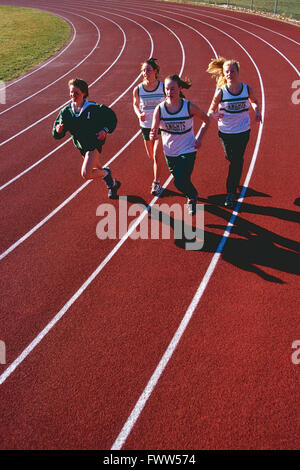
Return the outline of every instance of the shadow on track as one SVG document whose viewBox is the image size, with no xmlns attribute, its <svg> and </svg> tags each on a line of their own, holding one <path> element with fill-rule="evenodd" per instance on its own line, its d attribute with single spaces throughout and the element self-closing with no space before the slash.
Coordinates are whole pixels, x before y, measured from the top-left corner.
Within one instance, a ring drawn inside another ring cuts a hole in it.
<svg viewBox="0 0 300 470">
<path fill-rule="evenodd" d="M 280 278 L 265 272 L 261 266 L 269 267 L 276 270 L 296 275 L 300 275 L 300 243 L 277 234 L 243 218 L 240 214 L 251 213 L 272 217 L 300 224 L 300 213 L 296 211 L 247 203 L 243 202 L 240 208 L 239 215 L 235 218 L 235 223 L 231 230 L 231 235 L 228 239 L 222 252 L 222 259 L 243 270 L 255 273 L 266 281 L 283 284 L 284 282 Z M 231 217 L 231 212 L 223 207 L 225 194 L 209 196 L 207 199 L 199 198 L 197 199 L 205 205 L 205 212 L 210 213 L 226 221 L 226 224 L 213 224 L 205 225 L 204 240 L 203 248 L 197 252 L 216 252 L 224 232 Z M 272 196 L 248 188 L 245 198 L 253 196 L 268 197 Z M 184 250 L 187 239 L 175 239 L 176 246 Z M 300 206 L 300 197 L 294 203 Z M 220 230 L 220 234 L 216 234 L 215 230 Z M 164 196 L 172 195 L 171 191 Z M 175 222 L 171 220 L 171 227 Z M 193 227 L 194 232 L 197 227 Z M 209 231 L 210 227 L 213 231 Z"/>
</svg>

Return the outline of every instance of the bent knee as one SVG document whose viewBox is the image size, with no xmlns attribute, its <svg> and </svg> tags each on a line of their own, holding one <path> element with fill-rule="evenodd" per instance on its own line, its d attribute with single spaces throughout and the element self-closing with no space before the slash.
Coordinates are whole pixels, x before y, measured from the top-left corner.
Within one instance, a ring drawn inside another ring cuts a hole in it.
<svg viewBox="0 0 300 470">
<path fill-rule="evenodd" d="M 181 181 L 174 181 L 174 185 L 176 188 L 177 189 L 181 192 L 184 192 L 185 188 L 185 186 L 183 182 Z"/>
<path fill-rule="evenodd" d="M 87 180 L 91 179 L 91 173 L 88 169 L 83 167 L 81 170 L 81 175 L 83 179 Z"/>
</svg>

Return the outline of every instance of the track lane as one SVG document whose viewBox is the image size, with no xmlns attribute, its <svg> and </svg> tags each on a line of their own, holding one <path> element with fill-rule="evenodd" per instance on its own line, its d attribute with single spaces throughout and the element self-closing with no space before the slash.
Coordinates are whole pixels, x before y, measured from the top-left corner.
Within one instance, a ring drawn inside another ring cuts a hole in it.
<svg viewBox="0 0 300 470">
<path fill-rule="evenodd" d="M 294 298 L 296 289 L 297 255 L 292 252 L 282 250 L 282 254 L 271 244 L 266 253 L 268 238 L 300 252 L 298 243 L 282 238 L 248 221 L 242 222 L 239 217 L 233 232 L 233 236 L 226 245 L 222 261 L 217 270 L 219 287 L 213 281 L 209 287 L 209 294 L 203 307 L 198 309 L 197 324 L 185 334 L 183 346 L 176 355 L 176 366 L 171 365 L 158 389 L 148 410 L 143 412 L 141 424 L 137 424 L 124 448 L 173 449 L 220 448 L 297 448 L 298 438 L 289 431 L 295 427 L 297 381 L 290 364 L 290 345 L 296 319 L 296 304 Z M 278 285 L 266 290 L 265 281 L 280 282 L 251 265 L 257 262 L 280 271 L 281 282 L 289 284 L 287 288 L 278 290 Z M 235 235 L 250 236 L 240 227 L 248 227 L 249 232 L 256 232 L 261 242 L 255 244 L 248 255 L 244 254 L 248 244 Z M 214 321 L 214 328 L 210 333 L 210 342 L 204 345 L 201 324 L 203 316 L 209 322 Z M 259 383 L 264 366 L 271 357 L 270 372 L 266 374 L 266 379 L 256 392 L 255 386 Z M 273 322 L 266 322 L 265 302 L 274 303 Z M 247 285 L 250 271 L 254 273 L 253 289 L 241 290 L 241 285 Z M 286 318 L 287 308 L 293 311 L 288 316 L 289 327 L 283 332 L 282 318 Z M 163 429 L 157 417 L 165 409 L 164 421 L 171 424 Z M 215 416 L 212 430 L 208 432 L 208 414 Z M 284 378 L 276 376 L 276 370 L 271 368 L 276 363 L 283 367 L 280 371 Z M 227 261 L 243 270 L 239 275 L 227 265 Z M 290 234 L 296 215 L 291 214 L 291 225 L 285 229 Z M 228 391 L 228 384 L 239 387 L 239 392 Z M 288 177 L 290 171 L 283 162 L 280 172 L 285 169 Z M 239 318 L 242 314 L 248 320 L 245 325 Z M 256 292 L 265 292 L 261 299 L 257 298 Z M 274 343 L 281 345 L 274 355 Z M 261 177 L 266 187 L 265 173 L 261 172 Z M 281 409 L 277 406 L 281 399 L 285 402 Z M 269 146 L 261 154 L 270 154 Z M 265 135 L 266 143 L 270 143 L 270 130 L 269 137 Z M 240 298 L 237 305 L 236 294 L 238 290 Z M 273 77 L 269 73 L 270 89 Z M 241 380 L 245 381 L 245 388 L 239 384 Z M 207 375 L 210 387 L 207 393 Z M 276 427 L 277 434 L 269 432 Z M 220 298 L 224 299 L 220 310 Z M 225 353 L 227 361 L 221 361 Z M 248 311 L 252 313 L 254 318 L 249 317 Z M 226 297 L 222 296 L 221 291 L 226 292 Z M 192 394 L 192 401 L 186 398 Z M 289 216 L 287 211 L 284 224 Z M 260 195 L 250 191 L 250 195 Z M 284 93 L 288 100 L 290 94 Z M 269 166 L 263 162 L 264 169 Z M 135 447 L 136 440 L 140 443 Z M 270 406 L 273 410 L 270 416 Z"/>
<path fill-rule="evenodd" d="M 140 323 L 136 324 L 136 316 L 132 315 L 132 299 L 129 298 L 122 313 L 126 318 L 117 319 L 119 322 L 116 328 L 116 335 L 112 334 L 112 338 L 120 338 L 124 339 L 124 347 L 123 351 L 127 353 L 128 343 L 132 348 L 129 362 L 125 353 L 120 359 L 117 355 L 117 349 L 114 357 L 117 366 L 116 370 L 128 373 L 128 382 L 122 382 L 125 386 L 120 383 L 119 390 L 124 391 L 124 399 L 120 405 L 121 410 L 116 408 L 113 396 L 111 402 L 113 413 L 110 419 L 103 410 L 99 412 L 99 415 L 94 416 L 94 408 L 89 406 L 88 412 L 92 420 L 86 442 L 92 445 L 108 445 L 109 437 L 111 429 L 116 429 L 120 423 L 119 414 L 126 414 L 126 410 L 130 408 L 131 397 L 125 396 L 130 386 L 133 393 L 136 386 L 136 379 L 132 381 L 135 370 L 134 366 L 141 371 L 146 371 L 143 375 L 143 377 L 138 379 L 141 386 L 145 378 L 149 377 L 149 371 L 153 365 L 157 361 L 158 349 L 162 350 L 166 341 L 158 327 L 153 333 L 149 325 Z M 84 385 L 78 383 L 78 377 L 74 377 L 70 372 L 72 368 L 65 368 L 61 362 L 62 356 L 54 360 L 54 377 L 53 387 L 49 386 L 49 382 L 43 386 L 38 380 L 36 391 L 41 391 L 40 387 L 46 388 L 44 397 L 49 397 L 49 401 L 43 403 L 44 418 L 48 425 L 53 426 L 53 433 L 47 436 L 44 442 L 49 442 L 50 437 L 59 446 L 64 444 L 68 446 L 70 442 L 79 442 L 81 437 L 80 430 L 75 431 L 75 424 L 69 430 L 66 438 L 63 437 L 60 425 L 64 423 L 67 408 L 68 408 L 67 400 L 60 395 L 59 389 L 55 389 L 55 377 L 59 377 L 56 383 L 64 383 L 64 374 L 71 375 L 71 381 L 68 387 L 67 395 L 72 397 L 72 403 L 78 405 L 79 410 L 68 411 L 70 418 L 70 422 L 74 417 L 76 423 L 84 421 L 84 411 L 78 402 L 78 390 L 88 393 Z M 158 321 L 162 331 L 166 331 L 166 335 L 170 334 L 170 329 L 176 328 L 180 317 L 179 313 L 183 310 L 187 299 L 191 297 L 195 289 L 195 278 L 193 272 L 193 268 L 195 265 L 195 258 L 191 256 L 182 250 L 178 250 L 183 256 L 177 258 L 178 265 L 186 267 L 182 278 L 184 281 L 180 287 L 176 299 L 170 298 L 169 292 L 174 288 L 169 271 L 162 271 L 159 269 L 160 263 L 156 266 L 159 272 L 159 279 L 166 289 L 162 294 L 160 291 L 160 298 L 161 304 L 156 312 L 156 321 Z M 137 285 L 137 288 L 132 291 L 137 306 L 140 302 L 144 302 L 142 315 L 142 319 L 148 319 L 153 313 L 153 300 L 152 295 L 153 283 L 157 282 L 157 278 L 152 270 L 145 270 L 144 264 L 142 267 L 135 263 L 129 267 L 127 261 L 128 253 L 119 252 L 124 256 L 124 261 L 121 265 L 127 265 L 125 270 L 120 277 L 120 285 L 126 285 L 125 282 L 132 287 Z M 79 304 L 79 308 L 77 317 L 82 321 L 81 326 L 85 325 L 82 317 L 82 313 L 87 305 L 94 305 L 99 315 L 103 314 L 103 309 L 99 306 L 96 292 L 102 292 L 103 286 L 102 282 L 100 282 L 97 290 L 95 285 L 95 290 L 89 299 L 87 304 L 87 297 L 82 298 L 82 304 Z M 130 260 L 136 259 L 139 253 L 143 253 L 145 259 L 151 259 L 151 253 L 153 253 L 153 246 L 132 242 L 130 252 Z M 148 196 L 144 186 L 147 179 L 147 172 L 141 168 L 136 168 L 128 173 L 132 182 L 132 175 L 136 172 L 140 179 L 137 185 L 135 182 L 135 190 L 140 190 L 139 194 L 145 194 L 145 200 Z M 41 412 L 38 401 L 33 404 L 30 402 L 29 397 L 23 396 L 23 401 L 26 410 L 30 411 L 34 410 L 33 415 L 32 422 L 37 424 L 41 422 Z M 106 354 L 112 346 L 109 342 L 109 338 L 110 328 L 102 331 L 108 333 L 103 335 L 105 339 L 101 338 L 100 344 L 94 343 L 97 347 L 94 350 L 99 352 L 102 344 L 101 341 L 108 342 L 104 344 L 103 353 L 106 359 L 106 364 L 110 365 L 111 357 Z M 101 370 L 96 378 L 94 376 L 95 370 L 89 372 L 89 377 L 94 388 L 92 392 L 94 397 L 98 386 L 100 387 L 100 397 L 107 398 L 104 391 L 101 388 Z M 157 245 L 157 249 L 162 256 L 161 264 L 167 259 L 171 260 L 174 249 L 173 243 L 166 243 L 167 247 L 162 248 L 161 243 Z M 150 442 L 155 438 L 152 432 L 142 442 L 141 435 L 133 433 L 133 438 L 138 446 L 146 446 L 138 448 L 147 448 Z M 53 351 L 60 351 L 64 341 L 58 342 L 56 337 L 51 337 L 51 340 L 55 341 L 55 345 L 51 345 L 44 357 L 46 363 L 49 357 L 53 358 Z M 58 397 L 62 400 L 55 414 L 59 418 L 56 425 L 51 416 L 51 403 L 53 399 Z M 70 341 L 77 346 L 86 344 L 86 337 L 82 338 L 82 331 L 77 331 Z M 206 167 L 195 173 L 196 177 L 209 181 L 211 176 L 211 170 Z M 105 299 L 106 312 L 112 312 L 117 297 L 113 297 L 114 291 L 118 289 L 119 285 L 111 292 L 112 297 L 109 300 Z M 118 268 L 120 259 L 118 258 L 113 270 L 107 273 L 107 278 L 109 281 Z M 183 434 L 181 427 L 176 423 L 177 442 L 181 442 Z M 151 351 L 141 356 L 140 352 L 142 347 L 145 352 L 144 340 L 145 336 L 150 343 L 146 345 Z M 118 379 L 114 376 L 110 379 L 106 376 L 106 380 L 111 390 Z M 133 345 L 129 338 L 131 332 L 136 328 L 139 340 L 135 339 Z M 13 433 L 13 424 L 20 423 L 26 414 L 25 411 L 23 416 L 16 417 L 15 421 L 11 421 L 10 425 Z M 165 310 L 165 303 L 169 303 L 169 307 L 166 312 L 167 318 L 163 320 L 160 315 L 161 310 Z M 97 426 L 101 420 L 102 429 L 105 430 L 101 437 L 96 432 Z M 160 437 L 160 442 L 167 442 L 160 427 L 157 432 Z M 69 358 L 69 367 L 73 363 L 74 355 L 71 349 L 68 354 Z M 141 283 L 145 286 L 149 285 L 146 291 L 146 297 L 148 293 L 149 298 L 145 299 L 145 291 L 140 289 Z M 219 221 L 220 214 L 229 214 L 226 210 L 216 210 Z M 207 300 L 209 305 L 214 298 L 218 288 Z M 30 433 L 31 443 L 39 443 L 34 436 L 34 434 Z M 81 373 L 83 373 L 85 361 L 82 357 L 80 361 L 81 367 Z M 148 354 L 151 359 L 154 354 L 154 359 L 149 367 L 148 360 Z M 206 187 L 207 193 L 215 188 L 213 185 Z M 148 431 L 148 423 L 151 421 L 146 413 L 146 426 Z M 180 400 L 182 400 L 181 391 L 184 386 L 178 388 Z M 219 175 L 220 183 L 220 187 L 225 175 Z M 127 328 L 126 320 L 131 322 L 131 328 Z M 93 340 L 96 335 L 93 329 L 91 333 Z M 174 443 L 174 433 L 169 436 Z M 86 350 L 87 354 L 92 350 L 89 346 Z M 200 253 L 202 263 L 204 260 L 203 253 Z M 204 147 L 204 152 L 208 152 L 209 147 Z M 130 155 L 126 155 L 126 159 L 130 162 Z M 58 361 L 62 368 L 58 372 Z M 142 328 L 145 333 L 143 335 L 138 327 Z M 131 358 L 137 358 L 136 365 Z M 191 264 L 186 264 L 188 256 Z M 82 340 L 78 343 L 78 338 L 77 333 Z M 105 318 L 104 320 L 107 324 L 110 320 Z M 18 437 L 14 443 L 18 446 Z M 48 348 L 48 345 L 43 344 L 43 348 Z M 188 69 L 190 61 L 187 61 L 187 69 Z M 174 420 L 172 417 L 173 428 L 174 430 Z M 211 445 L 208 435 L 207 441 Z M 178 299 L 182 299 L 182 304 L 180 303 Z M 176 312 L 176 320 L 174 317 L 174 312 Z M 60 337 L 65 339 L 65 334 Z M 147 257 L 146 251 L 150 251 Z M 66 328 L 66 334 L 70 330 Z M 55 431 L 59 432 L 55 437 Z M 136 278 L 140 279 L 138 284 Z M 14 377 L 13 381 L 19 379 Z M 184 350 L 183 357 L 186 357 Z M 213 244 L 209 244 L 213 249 Z M 77 305 L 74 306 L 76 312 Z M 121 165 L 118 161 L 117 166 Z M 90 287 L 93 291 L 94 286 Z M 177 413 L 180 411 L 178 406 Z M 208 333 L 213 334 L 211 330 Z M 172 383 L 173 390 L 174 388 L 173 381 Z M 29 376 L 25 373 L 30 381 Z M 88 334 L 90 330 L 85 332 Z M 41 367 L 41 375 L 43 368 Z M 224 410 L 224 406 L 220 411 Z"/>
<path fill-rule="evenodd" d="M 63 147 L 50 157 L 49 161 L 43 162 L 42 167 L 36 167 L 19 183 L 30 186 L 35 194 L 28 193 L 28 203 L 24 195 L 24 191 L 20 194 L 18 184 L 14 183 L 3 191 L 2 203 L 5 214 L 3 222 L 7 228 L 6 237 L 3 241 L 7 245 L 10 235 L 15 238 L 17 233 L 24 234 L 24 219 L 15 219 L 15 206 L 9 206 L 6 201 L 14 199 L 17 206 L 27 207 L 28 212 L 33 197 L 42 198 L 40 207 L 41 212 L 32 214 L 35 218 L 27 221 L 27 227 L 31 228 L 40 220 L 41 216 L 49 213 L 49 199 L 45 200 L 43 195 L 46 189 L 47 195 L 52 193 L 53 205 L 65 195 L 65 197 L 75 190 L 75 184 L 82 182 L 79 174 L 81 159 L 75 160 L 73 145 L 69 143 L 65 144 L 68 139 L 64 139 Z M 123 72 L 123 79 L 115 87 L 114 93 L 111 92 L 111 75 L 104 77 L 91 88 L 91 96 L 97 100 L 98 90 L 101 89 L 101 95 L 114 100 L 105 104 L 117 103 L 114 107 L 119 116 L 122 112 L 123 102 L 131 112 L 131 102 L 129 106 L 127 95 L 122 98 L 125 92 L 130 93 L 133 86 L 138 77 L 138 72 L 132 67 Z M 109 135 L 105 150 L 108 156 L 112 155 L 122 147 L 133 134 L 132 128 L 128 129 L 128 135 L 121 134 L 119 125 L 113 140 Z M 50 134 L 54 118 L 54 115 L 42 124 L 42 132 L 40 141 L 36 143 L 46 151 L 51 149 L 55 143 Z M 129 53 L 127 49 L 118 60 L 119 67 L 125 67 L 129 60 Z M 147 45 L 140 52 L 140 61 L 151 52 Z M 46 177 L 51 173 L 55 182 Z M 131 27 L 131 35 L 136 34 L 136 30 Z M 61 147 L 61 142 L 58 142 L 54 148 Z M 112 72 L 118 74 L 117 69 L 113 67 Z M 122 127 L 127 131 L 128 123 Z M 57 187 L 61 191 L 61 197 L 57 192 Z M 21 224 L 20 230 L 17 229 L 16 224 Z M 44 187 L 46 178 L 48 189 Z M 36 134 L 36 128 L 31 133 Z M 25 135 L 30 139 L 30 133 Z M 147 33 L 140 28 L 143 34 Z M 69 168 L 67 174 L 65 168 Z M 73 179 L 77 171 L 76 179 Z M 116 102 L 121 98 L 121 102 Z M 33 155 L 37 153 L 32 151 Z M 71 188 L 68 183 L 72 184 Z"/>
<path fill-rule="evenodd" d="M 87 219 L 86 221 L 88 225 L 93 224 L 92 232 L 95 233 L 95 211 L 97 207 L 101 200 L 107 202 L 106 193 L 101 195 L 101 199 L 99 199 L 98 187 L 97 183 L 93 182 L 88 189 L 93 194 L 94 202 L 95 200 L 92 210 L 90 208 L 86 213 L 86 208 L 76 217 L 75 224 L 79 224 L 79 227 L 75 228 L 73 225 L 74 220 L 71 218 L 71 225 L 69 218 L 65 216 L 71 210 L 68 208 L 63 211 L 62 215 L 59 214 L 59 218 L 65 219 L 68 226 L 68 228 L 66 227 L 62 230 L 62 234 L 70 233 L 70 236 L 72 236 L 80 230 L 80 234 L 82 232 L 79 239 L 82 237 L 84 238 L 84 234 L 87 230 L 87 226 L 84 220 Z M 88 208 L 91 203 L 89 192 L 84 198 L 84 205 Z M 44 251 L 46 256 L 49 256 L 49 242 Z M 20 264 L 15 260 L 11 260 L 12 264 L 16 266 Z M 139 166 L 143 167 L 145 163 L 144 159 L 140 161 Z M 58 235 L 54 231 L 55 238 L 53 247 L 57 243 L 56 240 Z M 58 266 L 64 266 L 64 262 L 60 263 L 56 262 Z M 41 238 L 42 244 L 44 244 L 43 239 L 44 235 L 42 233 Z M 37 277 L 40 270 L 40 266 L 37 269 Z M 59 246 L 60 254 L 64 251 Z M 55 226 L 57 219 L 51 223 Z M 22 251 L 21 250 L 20 255 L 22 258 L 24 255 Z M 53 254 L 50 249 L 50 256 L 53 257 Z M 91 254 L 93 250 L 91 247 L 86 247 L 91 250 Z M 15 277 L 15 279 L 16 285 L 19 283 Z M 35 290 L 34 281 L 32 285 Z M 30 294 L 27 298 L 31 298 Z M 10 262 L 9 257 L 7 262 Z M 66 243 L 69 243 L 68 239 Z M 21 270 L 20 275 L 22 276 Z M 139 145 L 142 143 L 140 141 Z M 130 107 L 131 109 L 131 102 Z M 148 187 L 147 192 L 148 194 Z"/>
<path fill-rule="evenodd" d="M 140 190 L 136 193 L 141 194 L 143 190 L 143 192 L 147 198 L 146 193 L 147 195 L 149 190 L 147 186 L 145 189 L 145 184 L 142 180 L 142 176 L 141 177 L 141 181 L 140 179 L 139 184 L 140 188 L 136 188 L 136 189 Z M 137 169 L 140 175 L 142 175 L 143 174 L 142 167 L 145 166 L 145 159 L 141 160 L 141 167 L 139 168 L 135 168 L 136 171 Z M 144 173 L 146 173 L 147 174 L 149 170 L 146 171 L 144 168 Z M 140 142 L 140 146 L 142 150 L 142 142 Z M 150 309 L 152 306 L 152 300 L 151 302 Z M 85 230 L 87 228 L 86 224 L 85 226 Z M 36 272 L 40 271 L 38 270 L 38 268 Z M 140 285 L 139 283 L 139 287 L 140 289 Z M 183 289 L 185 289 L 184 287 L 183 285 Z M 144 154 L 144 151 L 143 152 Z M 133 181 L 133 178 L 132 179 Z M 173 244 L 172 245 L 173 247 Z M 48 246 L 49 248 L 49 245 Z M 133 273 L 134 275 L 134 272 Z"/>
<path fill-rule="evenodd" d="M 293 41 L 299 42 L 298 28 L 294 25 L 288 22 L 285 22 L 261 15 L 256 15 L 251 13 L 227 10 L 229 11 L 224 11 L 223 9 L 217 8 L 213 10 L 204 6 L 199 6 L 198 9 L 190 5 L 185 5 L 185 11 L 189 11 L 198 16 L 201 13 L 209 15 L 213 14 L 214 18 L 226 18 L 231 21 L 232 20 L 239 24 L 243 23 L 247 25 L 247 27 L 253 25 L 261 30 L 264 29 L 274 31 L 274 35 L 282 35 L 286 36 Z M 178 5 L 173 5 L 175 10 L 182 11 L 182 6 Z M 163 3 L 162 6 L 167 4 Z"/>
</svg>

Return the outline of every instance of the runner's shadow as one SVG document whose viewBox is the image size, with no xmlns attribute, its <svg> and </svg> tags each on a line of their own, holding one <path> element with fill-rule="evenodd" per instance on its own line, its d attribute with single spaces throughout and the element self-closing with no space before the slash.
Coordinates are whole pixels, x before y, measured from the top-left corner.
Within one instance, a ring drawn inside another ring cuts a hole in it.
<svg viewBox="0 0 300 470">
<path fill-rule="evenodd" d="M 131 195 L 123 195 L 119 197 L 121 197 L 124 199 L 126 199 L 128 203 L 135 204 L 136 204 L 147 207 L 148 205 L 147 201 L 140 197 L 141 196 Z"/>
<path fill-rule="evenodd" d="M 246 220 L 240 215 L 244 212 L 260 214 L 294 222 L 299 222 L 299 212 L 285 209 L 257 205 L 243 202 L 239 213 L 231 230 L 231 236 L 227 238 L 223 249 L 219 245 L 224 242 L 223 234 L 232 216 L 232 212 L 223 207 L 224 195 L 221 194 L 197 199 L 205 205 L 205 212 L 210 213 L 225 221 L 225 224 L 212 224 L 206 225 L 203 232 L 200 227 L 196 227 L 195 218 L 191 224 L 182 219 L 181 212 L 178 217 L 155 207 L 149 213 L 149 218 L 159 221 L 161 225 L 167 225 L 173 232 L 175 246 L 181 249 L 192 250 L 197 253 L 206 252 L 213 253 L 220 251 L 223 260 L 245 271 L 252 272 L 269 282 L 282 284 L 285 282 L 277 276 L 268 273 L 262 268 L 264 267 L 296 275 L 300 273 L 300 243 L 288 238 L 281 236 L 254 223 Z M 127 202 L 147 206 L 146 201 L 140 197 L 128 195 Z M 272 197 L 270 195 L 253 190 L 247 190 L 246 196 Z M 182 194 L 168 190 L 163 190 L 164 197 L 179 196 L 184 197 Z M 185 234 L 194 234 L 194 239 L 187 238 Z M 204 244 L 200 242 L 204 237 Z M 207 229 L 214 229 L 214 232 Z"/>
<path fill-rule="evenodd" d="M 184 194 L 183 194 L 179 192 L 174 191 L 167 188 L 166 189 L 165 188 L 161 194 L 160 193 L 159 199 L 162 199 L 175 196 L 178 196 L 182 198 L 185 198 Z"/>
<path fill-rule="evenodd" d="M 223 234 L 232 215 L 231 211 L 227 211 L 224 207 L 218 207 L 219 195 L 199 200 L 205 203 L 205 211 L 210 213 L 226 221 L 226 224 L 211 224 L 205 226 L 204 241 L 203 247 L 200 251 L 215 253 L 217 251 L 222 252 L 222 259 L 239 268 L 256 274 L 267 281 L 278 283 L 285 283 L 279 277 L 266 273 L 262 267 L 270 268 L 279 271 L 297 275 L 300 275 L 300 243 L 291 239 L 281 236 L 254 223 L 244 219 L 240 214 L 244 212 L 250 212 L 275 217 L 280 219 L 300 223 L 299 212 L 279 208 L 269 207 L 243 203 L 232 227 L 230 237 L 226 239 L 226 243 L 224 249 L 220 249 L 220 243 L 225 241 L 223 238 Z M 176 245 L 184 250 L 186 240 L 175 240 Z M 212 228 L 216 230 L 220 230 L 220 234 L 207 230 L 207 228 Z"/>
<path fill-rule="evenodd" d="M 222 205 L 224 204 L 226 197 L 226 193 L 222 194 L 211 195 L 206 198 L 208 199 L 199 199 L 205 201 L 203 202 L 208 202 L 213 204 Z M 271 197 L 270 195 L 262 192 L 260 192 L 251 188 L 247 188 L 244 198 L 251 197 Z M 242 192 L 243 188 L 241 185 L 238 189 L 238 198 L 240 194 Z"/>
</svg>

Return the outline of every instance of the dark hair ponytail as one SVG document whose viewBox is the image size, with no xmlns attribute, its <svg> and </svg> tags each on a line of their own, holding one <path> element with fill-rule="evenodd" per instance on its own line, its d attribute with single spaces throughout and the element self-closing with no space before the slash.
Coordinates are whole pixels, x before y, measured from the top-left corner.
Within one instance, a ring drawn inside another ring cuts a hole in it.
<svg viewBox="0 0 300 470">
<path fill-rule="evenodd" d="M 165 78 L 174 81 L 178 84 L 178 86 L 185 89 L 189 89 L 191 87 L 192 83 L 190 79 L 186 78 L 183 80 L 176 74 L 172 75 L 170 75 Z M 181 91 L 180 92 L 180 97 L 183 98 L 185 97 Z"/>
<path fill-rule="evenodd" d="M 156 78 L 158 77 L 160 69 L 159 64 L 158 66 L 157 61 L 158 59 L 151 57 L 141 64 L 142 67 L 146 62 L 146 64 L 151 66 L 156 73 Z"/>
</svg>

